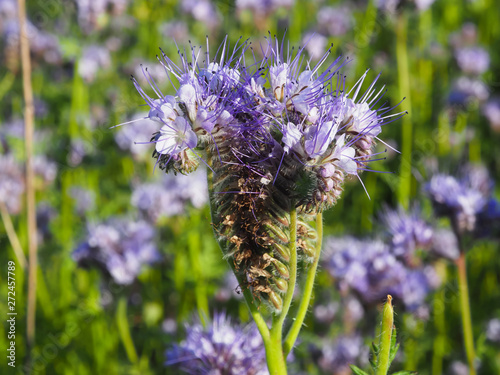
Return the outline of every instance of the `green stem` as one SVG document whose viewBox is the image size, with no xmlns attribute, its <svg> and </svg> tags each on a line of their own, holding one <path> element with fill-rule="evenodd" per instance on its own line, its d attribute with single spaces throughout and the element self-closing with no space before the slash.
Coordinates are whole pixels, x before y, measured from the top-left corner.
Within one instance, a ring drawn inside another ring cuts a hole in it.
<svg viewBox="0 0 500 375">
<path fill-rule="evenodd" d="M 271 374 L 286 374 L 286 357 L 283 351 L 282 339 L 284 322 L 288 314 L 292 301 L 296 283 L 297 273 L 297 213 L 295 203 L 292 201 L 292 208 L 290 212 L 290 253 L 289 270 L 290 276 L 288 282 L 289 287 L 285 295 L 282 310 L 279 314 L 274 314 L 272 327 L 270 332 L 271 338 L 271 344 L 270 351 L 268 358 L 268 366 Z"/>
<path fill-rule="evenodd" d="M 443 287 L 440 291 L 435 294 L 434 299 L 434 305 L 433 310 L 435 327 L 437 334 L 434 339 L 433 348 L 432 371 L 432 375 L 441 375 L 443 366 L 443 357 L 445 353 L 446 335 L 445 310 L 445 291 Z M 435 267 L 438 274 L 442 281 L 443 285 L 446 285 L 447 278 L 446 271 L 446 263 L 442 260 L 436 263 Z"/>
<path fill-rule="evenodd" d="M 390 363 L 391 340 L 392 336 L 392 332 L 394 324 L 393 313 L 392 300 L 392 296 L 388 295 L 386 304 L 384 305 L 382 321 L 382 330 L 380 336 L 379 351 L 377 357 L 377 362 L 376 375 L 386 375 L 389 369 Z"/>
<path fill-rule="evenodd" d="M 289 354 L 295 343 L 302 326 L 310 304 L 317 268 L 319 261 L 322 244 L 323 228 L 323 222 L 322 213 L 318 213 L 316 220 L 316 229 L 318 237 L 316 244 L 316 248 L 315 257 L 309 269 L 308 268 L 306 279 L 302 296 L 296 317 L 288 333 L 284 342 L 283 349 L 286 357 Z"/>
<path fill-rule="evenodd" d="M 475 375 L 476 373 L 474 366 L 475 353 L 472 329 L 472 324 L 468 289 L 466 269 L 466 265 L 465 252 L 462 251 L 459 258 L 455 261 L 458 269 L 458 276 L 461 310 L 463 331 L 464 333 L 464 343 L 469 366 L 469 375 Z"/>
<path fill-rule="evenodd" d="M 9 240 L 19 263 L 22 268 L 25 269 L 27 264 L 27 261 L 20 242 L 16 232 L 13 225 L 10 215 L 4 203 L 0 200 L 0 214 L 5 227 L 6 233 Z"/>
<path fill-rule="evenodd" d="M 188 241 L 189 255 L 191 259 L 192 270 L 195 281 L 195 295 L 198 313 L 203 326 L 205 327 L 207 322 L 206 321 L 209 315 L 209 307 L 208 300 L 201 261 L 201 252 L 200 235 L 198 231 L 190 231 L 189 233 Z M 190 223 L 198 226 L 199 218 L 195 216 L 196 223 Z"/>
<path fill-rule="evenodd" d="M 121 339 L 126 351 L 128 359 L 134 364 L 138 362 L 138 357 L 134 345 L 130 332 L 130 327 L 128 322 L 127 311 L 127 302 L 126 297 L 121 297 L 118 303 L 116 315 L 116 319 L 119 332 Z"/>
<path fill-rule="evenodd" d="M 405 15 L 401 15 L 398 20 L 396 31 L 397 38 L 396 51 L 398 69 L 399 95 L 407 98 L 401 105 L 401 110 L 410 110 L 411 108 L 409 61 L 408 62 L 407 43 L 407 19 Z M 400 182 L 399 186 L 398 199 L 403 207 L 408 208 L 411 189 L 411 162 L 413 135 L 412 123 L 409 116 L 404 116 L 402 120 L 402 151 L 400 173 Z"/>
</svg>

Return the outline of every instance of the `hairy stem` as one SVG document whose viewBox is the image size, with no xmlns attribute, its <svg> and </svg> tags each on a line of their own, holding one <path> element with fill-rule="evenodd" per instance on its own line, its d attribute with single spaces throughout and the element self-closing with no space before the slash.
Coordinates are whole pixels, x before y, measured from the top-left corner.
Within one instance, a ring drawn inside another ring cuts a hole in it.
<svg viewBox="0 0 500 375">
<path fill-rule="evenodd" d="M 281 313 L 274 315 L 271 331 L 270 330 L 271 340 L 270 355 L 268 355 L 268 349 L 266 346 L 266 352 L 268 363 L 268 367 L 271 374 L 286 374 L 286 356 L 283 352 L 282 338 L 283 326 L 291 305 L 295 289 L 297 274 L 297 213 L 295 203 L 292 201 L 292 208 L 290 212 L 290 254 L 289 271 L 290 275 L 288 283 L 289 286 L 284 298 L 283 307 Z"/>
<path fill-rule="evenodd" d="M 295 343 L 302 326 L 310 304 L 313 288 L 321 251 L 323 231 L 323 222 L 322 213 L 318 213 L 316 217 L 316 229 L 318 237 L 316 244 L 316 248 L 315 257 L 307 272 L 304 288 L 296 317 L 288 333 L 284 342 L 283 348 L 285 356 L 289 354 Z"/>
<path fill-rule="evenodd" d="M 464 342 L 469 368 L 469 375 L 475 375 L 476 371 L 474 367 L 475 351 L 474 346 L 470 305 L 468 287 L 466 269 L 466 263 L 465 252 L 462 251 L 459 258 L 455 261 L 458 269 L 458 276 L 460 300 L 462 322 L 464 337 Z"/>
<path fill-rule="evenodd" d="M 391 340 L 394 323 L 392 301 L 392 296 L 388 295 L 386 304 L 384 305 L 382 321 L 382 328 L 380 336 L 379 351 L 377 357 L 377 362 L 376 375 L 386 375 L 389 369 L 390 363 Z"/>
<path fill-rule="evenodd" d="M 0 200 L 0 213 L 7 235 L 18 261 L 20 265 L 23 269 L 26 267 L 27 261 L 25 256 L 20 242 L 16 232 L 13 225 L 10 215 L 4 203 Z"/>
</svg>

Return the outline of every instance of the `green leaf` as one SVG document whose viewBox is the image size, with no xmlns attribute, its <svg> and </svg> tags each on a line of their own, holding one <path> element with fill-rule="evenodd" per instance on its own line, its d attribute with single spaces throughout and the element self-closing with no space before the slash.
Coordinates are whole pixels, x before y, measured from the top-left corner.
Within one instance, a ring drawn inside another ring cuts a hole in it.
<svg viewBox="0 0 500 375">
<path fill-rule="evenodd" d="M 417 372 L 413 371 L 400 371 L 392 374 L 393 375 L 413 375 L 418 374 Z"/>
<path fill-rule="evenodd" d="M 349 365 L 351 369 L 355 375 L 368 375 L 367 373 L 356 366 L 354 365 Z"/>
<path fill-rule="evenodd" d="M 391 337 L 390 351 L 389 358 L 390 364 L 393 361 L 396 355 L 399 348 L 399 342 L 398 344 L 396 340 L 397 336 L 396 327 L 394 326 Z"/>
</svg>

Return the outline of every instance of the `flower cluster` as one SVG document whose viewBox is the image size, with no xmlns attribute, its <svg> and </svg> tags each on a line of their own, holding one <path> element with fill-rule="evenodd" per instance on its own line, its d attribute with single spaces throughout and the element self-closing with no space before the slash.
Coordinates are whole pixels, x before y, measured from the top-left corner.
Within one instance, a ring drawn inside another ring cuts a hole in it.
<svg viewBox="0 0 500 375">
<path fill-rule="evenodd" d="M 6 155 L 0 154 L 0 203 L 5 206 L 8 211 L 12 214 L 16 214 L 20 212 L 22 203 L 21 201 L 21 197 L 24 191 L 25 185 L 23 171 L 12 155 Z"/>
<path fill-rule="evenodd" d="M 421 248 L 428 248 L 432 241 L 433 237 L 433 230 L 431 226 L 424 221 L 421 217 L 417 207 L 415 207 L 408 213 L 400 206 L 396 211 L 386 207 L 381 216 L 381 220 L 385 227 L 390 238 L 390 244 L 393 254 L 397 257 L 403 259 L 406 263 L 411 264 L 413 260 L 416 249 Z"/>
<path fill-rule="evenodd" d="M 214 374 L 243 375 L 268 375 L 265 357 L 265 353 L 261 337 L 255 325 L 246 329 L 232 323 L 230 319 L 223 313 L 216 313 L 211 326 L 206 329 L 200 324 L 186 325 L 186 339 L 180 344 L 166 352 L 166 365 L 177 365 L 183 373 L 191 375 Z"/>
<path fill-rule="evenodd" d="M 493 182 L 490 178 L 486 167 L 468 165 L 462 170 L 459 178 L 444 174 L 437 174 L 432 177 L 426 186 L 426 191 L 430 198 L 433 204 L 437 215 L 450 217 L 454 230 L 458 233 L 471 232 L 479 229 L 478 223 L 482 220 L 488 220 L 489 216 L 495 215 L 495 203 L 492 197 L 493 187 Z"/>
<path fill-rule="evenodd" d="M 139 274 L 144 265 L 151 264 L 160 260 L 160 256 L 153 241 L 155 233 L 153 227 L 144 221 L 135 222 L 124 219 L 111 219 L 107 222 L 94 225 L 89 225 L 88 232 L 88 237 L 86 241 L 79 245 L 73 253 L 73 259 L 81 265 L 85 266 L 94 264 L 104 269 L 113 279 L 117 284 L 126 285 L 131 284 Z"/>
<path fill-rule="evenodd" d="M 341 292 L 345 293 L 352 291 L 365 303 L 376 303 L 389 293 L 398 300 L 403 302 L 408 310 L 413 311 L 423 305 L 425 298 L 430 291 L 436 287 L 439 282 L 433 269 L 429 267 L 410 268 L 393 254 L 390 247 L 379 240 L 362 240 L 351 237 L 344 237 L 338 238 L 330 237 L 325 240 L 325 268 L 338 283 Z"/>
<path fill-rule="evenodd" d="M 220 46 L 217 59 L 210 60 L 208 44 L 204 60 L 201 49 L 192 47 L 190 54 L 180 53 L 182 63 L 177 65 L 164 54 L 159 60 L 169 74 L 170 81 L 179 83 L 175 96 L 164 95 L 146 69 L 144 74 L 158 98 L 150 98 L 134 78 L 136 87 L 150 108 L 148 118 L 157 124 L 159 130 L 152 139 L 158 166 L 168 172 L 188 174 L 204 163 L 210 170 L 209 187 L 214 225 L 225 256 L 233 258 L 239 280 L 265 300 L 278 312 L 281 308 L 281 294 L 287 290 L 290 226 L 289 212 L 295 208 L 299 214 L 297 248 L 306 260 L 312 258 L 316 234 L 306 223 L 312 215 L 331 207 L 341 194 L 343 182 L 347 176 L 356 176 L 365 169 L 373 154 L 373 147 L 383 125 L 396 116 L 388 114 L 392 108 L 386 104 L 379 105 L 384 89 L 375 90 L 376 79 L 362 95 L 360 89 L 368 73 L 363 75 L 349 92 L 345 92 L 345 77 L 338 72 L 342 65 L 340 57 L 321 71 L 328 58 L 327 52 L 314 68 L 304 61 L 304 48 L 286 54 L 278 41 L 269 40 L 267 45 L 261 47 L 264 59 L 248 58 L 250 43 L 236 44 L 231 51 L 226 41 Z"/>
<path fill-rule="evenodd" d="M 161 217 L 168 217 L 185 214 L 187 208 L 190 204 L 196 208 L 200 208 L 207 204 L 208 200 L 207 187 L 207 177 L 205 171 L 200 169 L 193 173 L 186 176 L 182 175 L 180 176 L 164 175 L 159 183 L 151 183 L 140 185 L 134 189 L 131 200 L 132 205 L 138 208 L 143 215 L 150 221 L 155 222 Z"/>
</svg>

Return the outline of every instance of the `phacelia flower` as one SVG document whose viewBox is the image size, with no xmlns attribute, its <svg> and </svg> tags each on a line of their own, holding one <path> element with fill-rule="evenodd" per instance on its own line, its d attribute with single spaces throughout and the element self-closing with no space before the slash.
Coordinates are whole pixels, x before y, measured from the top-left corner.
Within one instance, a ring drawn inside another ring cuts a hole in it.
<svg viewBox="0 0 500 375">
<path fill-rule="evenodd" d="M 350 371 L 348 366 L 351 364 L 363 362 L 363 358 L 367 358 L 368 356 L 367 350 L 362 338 L 358 333 L 350 336 L 338 336 L 334 343 L 328 342 L 324 342 L 321 349 L 321 355 L 319 360 L 319 364 L 321 368 L 329 373 L 336 374 L 344 374 Z"/>
<path fill-rule="evenodd" d="M 0 201 L 7 209 L 9 213 L 16 214 L 20 212 L 22 203 L 21 198 L 25 188 L 24 175 L 20 165 L 17 162 L 12 155 L 8 155 L 0 154 Z"/>
<path fill-rule="evenodd" d="M 475 166 L 468 166 L 461 171 L 461 178 L 456 178 L 452 176 L 443 174 L 437 174 L 433 176 L 426 186 L 426 191 L 431 199 L 437 214 L 441 216 L 446 216 L 450 218 L 454 227 L 454 230 L 460 233 L 475 231 L 478 218 L 486 212 L 491 197 L 492 189 L 492 182 L 487 171 L 484 167 Z"/>
<path fill-rule="evenodd" d="M 490 61 L 490 57 L 488 52 L 483 48 L 475 46 L 477 47 L 466 47 L 460 48 L 455 51 L 455 56 L 459 67 L 464 73 L 474 75 L 480 75 L 487 71 L 489 67 Z"/>
<path fill-rule="evenodd" d="M 403 259 L 407 264 L 411 264 L 416 249 L 421 248 L 426 248 L 431 244 L 433 235 L 432 227 L 421 218 L 417 207 L 413 208 L 410 212 L 406 212 L 401 206 L 396 210 L 386 208 L 381 215 L 381 220 L 384 224 L 390 238 L 391 249 L 395 256 Z"/>
<path fill-rule="evenodd" d="M 166 351 L 166 366 L 176 366 L 184 373 L 190 375 L 219 374 L 236 375 L 268 375 L 264 348 L 261 336 L 255 326 L 243 327 L 235 324 L 223 313 L 216 313 L 210 326 L 205 329 L 200 323 L 186 326 L 186 340 Z"/>
<path fill-rule="evenodd" d="M 484 115 L 488 119 L 491 129 L 496 132 L 500 132 L 500 98 L 493 98 L 484 105 L 483 110 Z"/>
<path fill-rule="evenodd" d="M 88 226 L 88 238 L 74 250 L 72 257 L 79 265 L 86 266 L 95 265 L 105 270 L 117 284 L 126 285 L 131 284 L 140 273 L 144 265 L 152 264 L 160 260 L 160 255 L 153 241 L 155 233 L 151 225 L 143 221 L 136 222 L 118 218 L 112 218 L 106 222 Z"/>
<path fill-rule="evenodd" d="M 493 342 L 500 343 L 500 319 L 496 318 L 489 320 L 486 330 L 486 335 L 487 339 Z"/>
<path fill-rule="evenodd" d="M 423 304 L 428 293 L 436 287 L 436 281 L 431 270 L 423 268 L 409 268 L 392 254 L 390 247 L 379 240 L 362 240 L 351 237 L 333 238 L 326 238 L 324 264 L 326 269 L 336 281 L 341 292 L 345 294 L 352 291 L 365 303 L 379 303 L 388 293 L 403 302 L 408 310 L 414 311 Z"/>
<path fill-rule="evenodd" d="M 204 170 L 200 169 L 186 176 L 163 175 L 158 182 L 143 184 L 134 188 L 131 199 L 132 205 L 138 208 L 148 221 L 155 222 L 162 217 L 168 217 L 185 214 L 189 205 L 199 209 L 208 203 L 207 181 L 207 177 Z"/>
<path fill-rule="evenodd" d="M 277 312 L 281 310 L 281 296 L 287 289 L 290 228 L 289 212 L 293 206 L 299 213 L 297 248 L 306 261 L 313 260 L 316 231 L 307 224 L 311 216 L 331 207 L 341 195 L 343 181 L 349 176 L 358 177 L 371 160 L 372 150 L 384 125 L 399 115 L 388 114 L 392 108 L 385 103 L 380 105 L 383 89 L 375 89 L 376 78 L 363 95 L 361 89 L 367 73 L 362 76 L 350 91 L 345 92 L 345 78 L 339 73 L 342 65 L 340 58 L 328 64 L 329 51 L 313 66 L 304 63 L 304 48 L 287 53 L 276 39 L 261 47 L 263 58 L 259 60 L 249 52 L 249 42 L 237 43 L 231 48 L 226 40 L 212 59 L 207 42 L 206 51 L 192 46 L 189 53 L 180 53 L 181 63 L 175 63 L 163 53 L 160 60 L 175 87 L 175 96 L 164 95 L 149 73 L 144 73 L 156 97 L 150 97 L 134 78 L 134 83 L 150 109 L 148 120 L 156 124 L 157 129 L 152 138 L 158 167 L 168 172 L 188 174 L 204 164 L 209 170 L 209 187 L 213 224 L 225 256 L 233 259 L 241 286 L 250 288 Z"/>
</svg>

